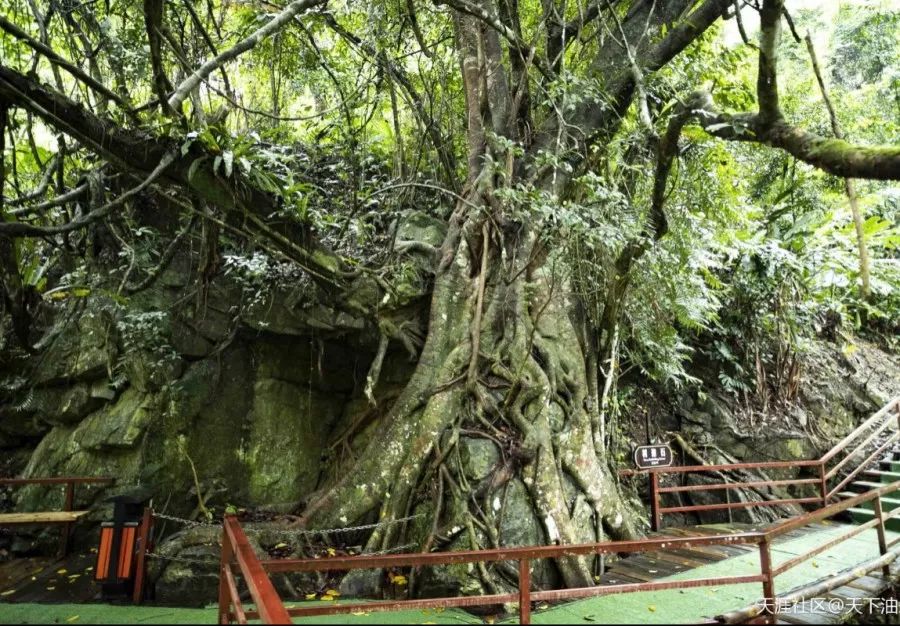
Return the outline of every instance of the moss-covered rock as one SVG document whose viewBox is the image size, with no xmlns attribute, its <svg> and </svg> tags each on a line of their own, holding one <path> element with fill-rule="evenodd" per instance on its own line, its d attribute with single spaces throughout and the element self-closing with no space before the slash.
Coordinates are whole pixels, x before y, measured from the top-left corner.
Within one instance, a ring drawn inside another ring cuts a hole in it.
<svg viewBox="0 0 900 626">
<path fill-rule="evenodd" d="M 156 396 L 144 393 L 133 387 L 123 392 L 118 401 L 90 415 L 78 425 L 72 435 L 72 439 L 83 450 L 100 450 L 104 448 L 132 448 L 148 427 L 159 410 L 159 400 Z"/>
<path fill-rule="evenodd" d="M 286 382 L 270 378 L 263 378 L 255 383 L 253 407 L 248 418 L 249 431 L 248 444 L 244 458 L 249 474 L 249 495 L 253 504 L 296 502 L 315 488 L 320 472 L 321 460 L 333 422 L 340 413 L 342 403 L 329 396 Z"/>
</svg>

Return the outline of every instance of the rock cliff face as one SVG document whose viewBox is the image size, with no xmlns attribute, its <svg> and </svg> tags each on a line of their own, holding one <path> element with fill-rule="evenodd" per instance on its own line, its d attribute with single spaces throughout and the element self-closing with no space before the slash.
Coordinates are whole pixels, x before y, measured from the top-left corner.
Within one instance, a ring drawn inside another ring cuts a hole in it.
<svg viewBox="0 0 900 626">
<path fill-rule="evenodd" d="M 72 296 L 59 306 L 59 315 L 44 340 L 46 348 L 40 357 L 20 359 L 0 371 L 0 450 L 19 460 L 5 471 L 22 472 L 25 476 L 106 475 L 117 477 L 117 489 L 140 484 L 153 490 L 157 505 L 179 514 L 190 514 L 198 504 L 196 485 L 211 504 L 265 505 L 292 508 L 320 484 L 331 458 L 353 452 L 353 437 L 332 449 L 331 444 L 348 426 L 377 413 L 360 397 L 373 352 L 353 319 L 329 318 L 327 308 L 298 304 L 289 290 L 274 290 L 250 302 L 238 281 L 221 280 L 213 284 L 202 312 L 176 306 L 191 278 L 189 267 L 167 271 L 158 287 L 124 309 L 104 295 Z M 407 354 L 388 352 L 375 398 L 389 400 L 393 387 L 405 381 L 410 365 Z M 59 495 L 43 489 L 20 489 L 17 504 L 23 509 L 52 506 Z M 92 504 L 98 493 L 82 489 L 80 506 Z"/>
</svg>

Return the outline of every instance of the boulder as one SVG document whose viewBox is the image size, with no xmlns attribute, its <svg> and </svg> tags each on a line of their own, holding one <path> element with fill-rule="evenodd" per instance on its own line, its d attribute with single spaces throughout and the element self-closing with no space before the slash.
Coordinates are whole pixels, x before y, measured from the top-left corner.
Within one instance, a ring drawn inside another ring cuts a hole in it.
<svg viewBox="0 0 900 626">
<path fill-rule="evenodd" d="M 92 308 L 85 311 L 75 322 L 67 324 L 65 320 L 60 320 L 59 327 L 52 331 L 58 333 L 49 345 L 48 350 L 31 379 L 32 384 L 39 386 L 82 380 L 95 380 L 106 376 L 117 354 L 114 323 L 111 314 L 99 308 Z"/>
<path fill-rule="evenodd" d="M 221 526 L 199 526 L 175 533 L 159 544 L 155 552 L 157 556 L 149 560 L 148 577 L 155 590 L 155 599 L 158 604 L 169 606 L 194 607 L 202 607 L 216 602 L 218 596 Z"/>
</svg>

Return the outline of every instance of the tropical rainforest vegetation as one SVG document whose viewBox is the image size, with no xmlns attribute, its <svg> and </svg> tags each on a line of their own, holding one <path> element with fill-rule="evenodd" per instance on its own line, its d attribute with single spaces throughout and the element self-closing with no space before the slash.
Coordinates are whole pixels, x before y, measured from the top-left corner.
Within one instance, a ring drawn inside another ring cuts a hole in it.
<svg viewBox="0 0 900 626">
<path fill-rule="evenodd" d="M 631 397 L 625 381 L 644 380 L 667 390 L 721 385 L 740 405 L 769 412 L 794 401 L 810 343 L 816 339 L 860 335 L 895 350 L 900 326 L 900 7 L 889 2 L 794 3 L 790 0 L 299 0 L 291 2 L 220 0 L 0 0 L 0 260 L 3 393 L 21 403 L 60 332 L 89 311 L 103 311 L 119 356 L 106 369 L 115 393 L 138 383 L 126 356 L 142 353 L 144 377 L 168 382 L 185 354 L 171 347 L 175 321 L 202 320 L 218 283 L 233 286 L 229 328 L 203 358 L 224 354 L 235 337 L 265 335 L 273 321 L 247 322 L 284 292 L 311 336 L 346 342 L 368 356 L 358 389 L 367 418 L 342 425 L 337 434 L 352 445 L 290 510 L 299 526 L 326 527 L 404 518 L 416 509 L 429 512 L 417 549 L 503 544 L 496 520 L 509 481 L 520 479 L 549 542 L 637 535 L 640 518 L 615 479 L 624 440 L 614 424 Z M 487 477 L 475 482 L 459 469 L 460 437 L 491 440 L 502 454 Z M 377 392 L 391 354 L 413 363 L 396 394 Z M 379 526 L 366 541 L 383 550 L 410 540 L 406 525 Z M 168 273 L 185 257 L 192 271 L 179 297 L 158 298 Z M 590 566 L 575 558 L 558 565 L 566 585 L 591 584 Z M 479 572 L 488 588 L 497 573 Z M 373 418 L 378 428 L 357 438 Z"/>
</svg>

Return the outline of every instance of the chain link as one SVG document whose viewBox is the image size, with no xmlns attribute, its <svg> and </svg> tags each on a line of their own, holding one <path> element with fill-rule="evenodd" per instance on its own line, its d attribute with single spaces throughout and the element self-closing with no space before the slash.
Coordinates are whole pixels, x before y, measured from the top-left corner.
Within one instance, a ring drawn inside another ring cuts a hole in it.
<svg viewBox="0 0 900 626">
<path fill-rule="evenodd" d="M 307 530 L 303 529 L 290 530 L 270 529 L 256 529 L 243 526 L 246 533 L 260 534 L 264 533 L 279 536 L 319 536 L 331 534 L 345 534 L 394 525 L 423 517 L 421 514 L 401 518 L 351 527 Z M 174 522 L 191 527 L 210 527 L 221 528 L 222 524 L 207 522 L 202 522 L 165 514 L 154 511 L 153 515 L 157 518 Z"/>
<path fill-rule="evenodd" d="M 153 516 L 156 518 L 174 522 L 191 527 L 212 527 L 221 528 L 221 524 L 217 524 L 208 522 L 202 522 L 165 514 L 153 511 Z"/>
<path fill-rule="evenodd" d="M 180 562 L 192 564 L 197 564 L 211 566 L 218 566 L 220 562 L 200 559 L 195 559 L 177 556 L 171 556 L 147 552 L 146 557 L 154 559 L 168 561 Z"/>
<path fill-rule="evenodd" d="M 394 525 L 423 517 L 422 514 L 417 515 L 352 527 L 324 529 L 314 529 L 310 530 L 302 529 L 291 530 L 269 529 L 256 529 L 244 527 L 245 532 L 261 534 L 262 533 L 273 534 L 277 536 L 320 536 L 332 534 L 345 534 Z"/>
<path fill-rule="evenodd" d="M 165 555 L 157 553 L 153 553 L 147 552 L 146 557 L 163 561 L 179 562 L 183 563 L 217 567 L 221 564 L 217 561 L 200 559 L 195 559 L 186 557 Z M 362 553 L 361 556 L 378 556 L 401 552 L 407 549 L 415 546 L 415 544 L 406 544 L 397 547 L 380 551 Z"/>
<path fill-rule="evenodd" d="M 422 514 L 402 518 L 352 527 L 311 530 L 302 529 L 288 530 L 253 528 L 245 525 L 243 529 L 247 534 L 259 537 L 264 535 L 296 539 L 302 536 L 322 536 L 330 534 L 343 534 L 367 530 L 394 525 L 423 517 Z M 210 528 L 222 528 L 221 524 L 197 521 L 161 513 L 154 511 L 154 518 L 175 522 L 191 528 L 205 527 Z M 218 566 L 219 562 L 153 553 L 147 553 L 148 558 L 208 566 Z M 377 556 L 402 552 L 417 545 L 411 543 L 392 548 L 373 552 L 359 552 L 364 556 Z"/>
</svg>

